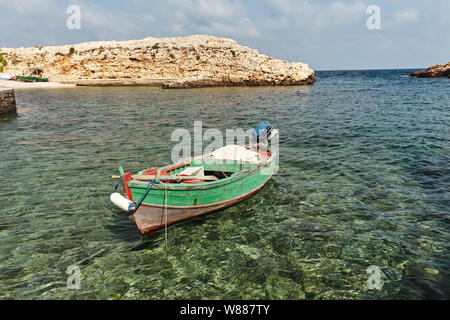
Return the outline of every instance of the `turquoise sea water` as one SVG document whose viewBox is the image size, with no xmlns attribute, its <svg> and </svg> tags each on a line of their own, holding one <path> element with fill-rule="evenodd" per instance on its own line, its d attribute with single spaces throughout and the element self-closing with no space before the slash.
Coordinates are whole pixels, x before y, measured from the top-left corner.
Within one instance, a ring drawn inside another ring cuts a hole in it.
<svg viewBox="0 0 450 320">
<path fill-rule="evenodd" d="M 446 79 L 410 79 L 409 70 L 349 71 L 317 72 L 317 82 L 309 87 L 222 88 L 167 90 L 156 88 L 84 88 L 17 91 L 18 115 L 2 116 L 0 123 L 0 299 L 398 299 L 449 298 L 450 230 L 450 81 Z M 251 128 L 263 120 L 269 120 L 280 132 L 280 171 L 257 195 L 231 208 L 169 227 L 166 251 L 164 231 L 144 240 L 126 213 L 120 212 L 108 200 L 114 185 L 110 178 L 121 164 L 130 172 L 169 163 L 171 147 L 170 135 L 176 127 L 192 130 L 194 120 L 202 120 L 204 128 Z M 69 290 L 66 284 L 69 265 L 78 265 L 81 271 L 80 290 Z M 381 290 L 369 289 L 367 267 L 377 265 L 381 272 Z"/>
</svg>

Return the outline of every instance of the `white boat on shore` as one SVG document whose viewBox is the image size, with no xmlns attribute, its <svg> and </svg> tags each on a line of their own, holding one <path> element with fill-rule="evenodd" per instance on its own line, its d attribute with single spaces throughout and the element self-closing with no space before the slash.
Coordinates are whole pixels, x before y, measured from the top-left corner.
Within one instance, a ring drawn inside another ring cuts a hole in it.
<svg viewBox="0 0 450 320">
<path fill-rule="evenodd" d="M 11 74 L 0 73 L 0 80 L 15 80 L 15 75 Z"/>
</svg>

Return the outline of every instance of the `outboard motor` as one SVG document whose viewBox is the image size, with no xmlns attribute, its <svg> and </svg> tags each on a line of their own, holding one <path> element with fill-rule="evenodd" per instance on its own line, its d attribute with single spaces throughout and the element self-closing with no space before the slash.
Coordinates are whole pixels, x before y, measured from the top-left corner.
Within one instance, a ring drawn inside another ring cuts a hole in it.
<svg viewBox="0 0 450 320">
<path fill-rule="evenodd" d="M 278 130 L 272 128 L 272 127 L 268 121 L 263 121 L 265 122 L 261 122 L 258 126 L 254 128 L 253 135 L 253 142 L 259 144 L 259 143 L 263 144 L 267 144 L 274 136 L 278 134 Z"/>
</svg>

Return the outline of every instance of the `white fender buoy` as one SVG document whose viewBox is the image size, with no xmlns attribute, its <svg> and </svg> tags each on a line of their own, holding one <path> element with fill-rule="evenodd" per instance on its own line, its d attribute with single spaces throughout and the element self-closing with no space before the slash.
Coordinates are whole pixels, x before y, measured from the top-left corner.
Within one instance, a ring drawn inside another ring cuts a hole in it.
<svg viewBox="0 0 450 320">
<path fill-rule="evenodd" d="M 125 211 L 128 211 L 129 205 L 134 203 L 133 202 L 127 199 L 117 192 L 113 192 L 110 196 L 110 198 L 111 202 L 121 209 Z"/>
</svg>

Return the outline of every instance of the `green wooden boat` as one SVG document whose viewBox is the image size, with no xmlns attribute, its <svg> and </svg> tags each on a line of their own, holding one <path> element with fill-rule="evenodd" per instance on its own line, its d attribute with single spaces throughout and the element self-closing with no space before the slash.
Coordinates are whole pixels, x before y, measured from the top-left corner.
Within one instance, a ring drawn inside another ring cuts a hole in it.
<svg viewBox="0 0 450 320">
<path fill-rule="evenodd" d="M 144 235 L 171 224 L 229 207 L 255 194 L 269 181 L 275 171 L 274 154 L 260 145 L 260 144 L 243 147 L 235 146 L 226 146 L 206 155 L 189 159 L 163 167 L 140 171 L 134 175 L 125 172 L 120 168 L 120 176 L 113 176 L 113 178 L 120 178 L 126 196 L 121 195 L 115 191 L 110 196 L 111 201 L 121 209 L 130 213 L 140 233 Z M 217 157 L 220 152 L 227 153 L 223 150 L 236 150 L 242 154 L 237 158 Z"/>
<path fill-rule="evenodd" d="M 16 76 L 16 80 L 18 80 L 26 82 L 48 82 L 48 78 L 42 78 L 31 76 Z"/>
</svg>

